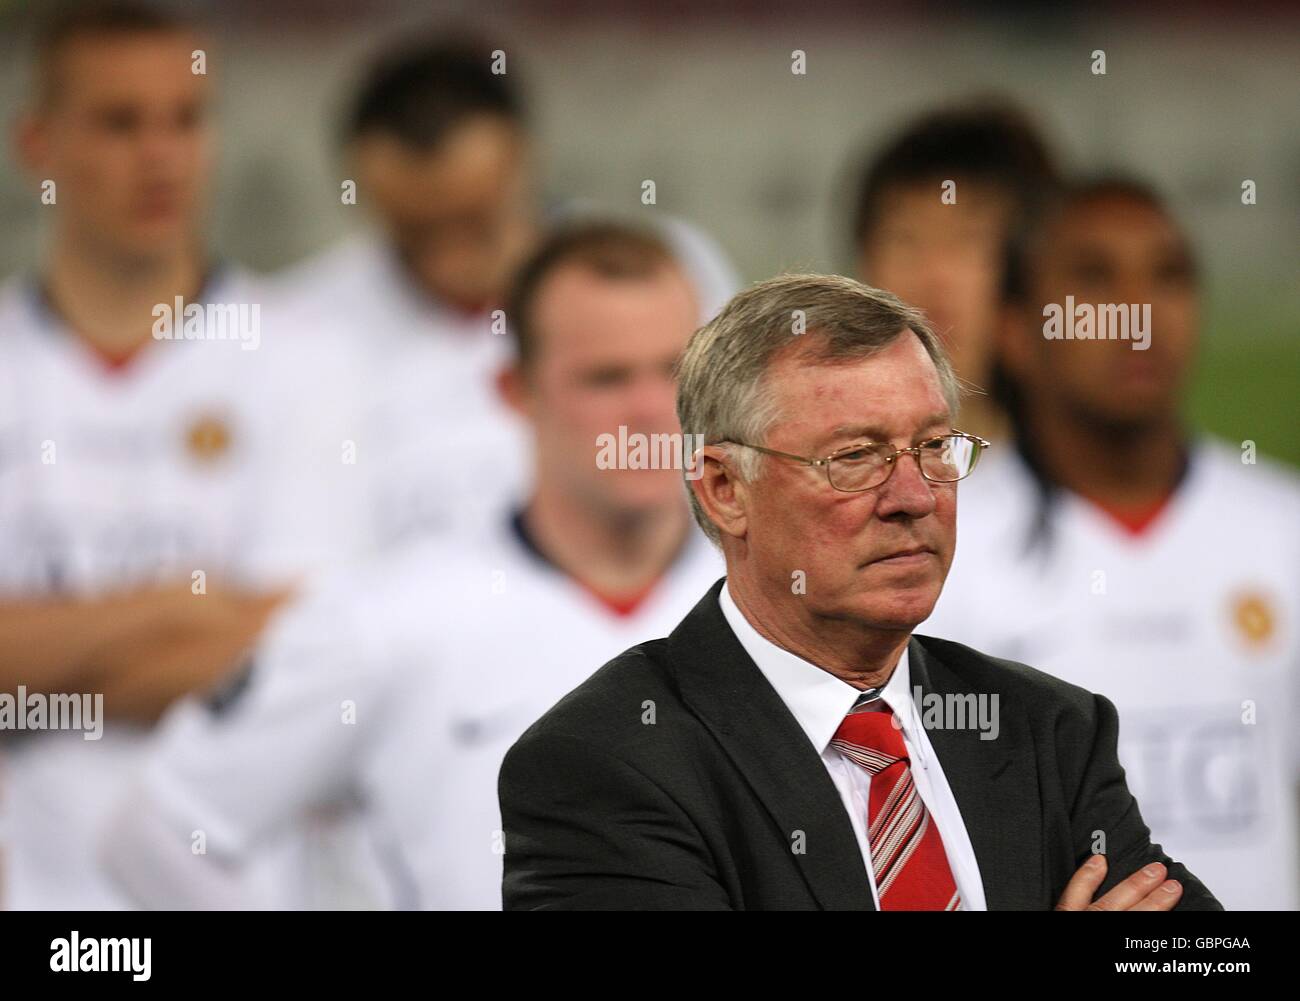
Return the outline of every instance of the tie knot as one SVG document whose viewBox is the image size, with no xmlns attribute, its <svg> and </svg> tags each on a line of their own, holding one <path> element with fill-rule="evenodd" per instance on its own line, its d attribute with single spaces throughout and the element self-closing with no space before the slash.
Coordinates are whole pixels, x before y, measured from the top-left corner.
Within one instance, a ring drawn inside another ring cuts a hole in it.
<svg viewBox="0 0 1300 1001">
<path fill-rule="evenodd" d="M 896 726 L 894 713 L 888 709 L 881 711 L 869 711 L 848 713 L 833 736 L 832 745 L 872 774 L 876 774 L 898 761 L 908 762 L 908 756 L 900 729 Z"/>
</svg>

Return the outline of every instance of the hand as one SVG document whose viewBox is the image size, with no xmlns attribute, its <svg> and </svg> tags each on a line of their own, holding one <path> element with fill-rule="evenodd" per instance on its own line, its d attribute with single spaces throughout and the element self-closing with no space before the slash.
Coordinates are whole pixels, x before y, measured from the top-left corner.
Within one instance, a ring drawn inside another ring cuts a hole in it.
<svg viewBox="0 0 1300 1001">
<path fill-rule="evenodd" d="M 1115 886 L 1099 900 L 1093 901 L 1093 896 L 1104 880 L 1109 867 L 1104 855 L 1093 855 L 1072 877 L 1056 906 L 1056 911 L 1166 911 L 1172 909 L 1182 896 L 1182 885 L 1174 880 L 1166 880 L 1167 870 L 1162 863 L 1151 863 Z"/>
<path fill-rule="evenodd" d="M 287 587 L 268 592 L 250 592 L 211 580 L 204 594 L 195 594 L 188 583 L 163 587 L 156 591 L 155 606 L 161 614 L 161 624 L 174 633 L 206 634 L 246 629 L 249 625 L 259 630 L 274 611 L 292 597 L 293 590 Z"/>
<path fill-rule="evenodd" d="M 157 592 L 156 614 L 149 625 L 100 646 L 93 659 L 94 691 L 103 692 L 107 714 L 151 723 L 177 699 L 189 693 L 202 693 L 223 682 L 242 662 L 276 610 L 292 596 L 287 589 L 268 593 L 253 593 L 211 586 L 206 594 L 194 595 L 187 586 Z"/>
</svg>

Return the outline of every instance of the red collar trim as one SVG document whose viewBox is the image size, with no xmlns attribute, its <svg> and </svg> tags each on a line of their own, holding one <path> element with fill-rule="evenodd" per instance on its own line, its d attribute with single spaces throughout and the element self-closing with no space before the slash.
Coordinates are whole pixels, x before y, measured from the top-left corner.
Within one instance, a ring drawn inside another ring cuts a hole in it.
<svg viewBox="0 0 1300 1001">
<path fill-rule="evenodd" d="M 1090 503 L 1122 528 L 1130 536 L 1137 537 L 1147 534 L 1167 508 L 1174 495 L 1172 491 L 1155 502 L 1139 507 L 1120 507 L 1103 503 L 1094 499 L 1089 498 Z"/>
<path fill-rule="evenodd" d="M 151 344 L 151 340 L 144 340 L 134 347 L 124 352 L 113 352 L 79 335 L 74 335 L 79 344 L 97 361 L 105 372 L 112 376 L 123 376 Z"/>
<path fill-rule="evenodd" d="M 626 594 L 616 595 L 601 591 L 576 577 L 572 579 L 587 593 L 594 598 L 608 611 L 620 618 L 628 618 L 641 608 L 658 587 L 662 579 L 662 574 L 638 591 Z"/>
</svg>

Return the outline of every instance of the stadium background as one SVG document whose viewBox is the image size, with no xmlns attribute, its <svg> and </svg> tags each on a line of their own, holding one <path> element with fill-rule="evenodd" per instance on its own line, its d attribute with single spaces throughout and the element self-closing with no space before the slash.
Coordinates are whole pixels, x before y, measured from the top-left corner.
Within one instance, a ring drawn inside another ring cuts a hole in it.
<svg viewBox="0 0 1300 1001">
<path fill-rule="evenodd" d="M 945 101 L 987 93 L 1006 94 L 1026 106 L 1072 170 L 1124 169 L 1155 180 L 1189 229 L 1204 270 L 1204 336 L 1188 417 L 1232 442 L 1254 440 L 1261 451 L 1299 465 L 1300 304 L 1295 281 L 1300 248 L 1299 8 L 1280 3 L 1255 5 L 1249 13 L 1227 4 L 1071 5 L 985 4 L 958 15 L 909 4 L 812 3 L 781 10 L 759 3 L 581 2 L 421 3 L 404 0 L 227 0 L 185 5 L 208 17 L 217 41 L 209 65 L 220 90 L 221 167 L 212 222 L 216 251 L 261 270 L 274 270 L 320 248 L 364 221 L 364 206 L 340 205 L 341 166 L 332 137 L 341 104 L 365 57 L 394 36 L 444 25 L 468 26 L 496 39 L 524 84 L 539 137 L 545 192 L 552 197 L 583 195 L 619 212 L 665 212 L 689 218 L 718 239 L 747 281 L 785 269 L 840 270 L 847 267 L 845 180 L 856 162 L 908 115 Z M 5 145 L 0 183 L 0 275 L 31 264 L 40 233 L 40 206 Z M 0 0 L 0 118 L 12 123 L 26 87 L 28 25 L 45 5 L 37 0 Z M 640 184 L 655 179 L 658 205 L 640 205 Z M 1257 184 L 1257 205 L 1242 205 L 1241 184 L 1248 178 Z M 791 74 L 791 52 L 807 53 L 807 75 Z M 1106 75 L 1091 72 L 1093 50 L 1105 50 Z"/>
</svg>

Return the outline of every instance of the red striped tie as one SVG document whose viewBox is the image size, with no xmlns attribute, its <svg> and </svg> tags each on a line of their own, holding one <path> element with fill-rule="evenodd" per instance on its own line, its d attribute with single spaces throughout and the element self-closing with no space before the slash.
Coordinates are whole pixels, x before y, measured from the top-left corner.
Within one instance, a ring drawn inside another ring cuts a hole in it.
<svg viewBox="0 0 1300 1001">
<path fill-rule="evenodd" d="M 870 822 L 868 837 L 876 886 L 881 910 L 958 910 L 961 902 L 938 829 L 916 789 L 902 733 L 894 724 L 894 714 L 887 708 L 881 711 L 864 711 L 848 714 L 832 738 L 832 746 L 871 775 L 868 818 Z"/>
</svg>

